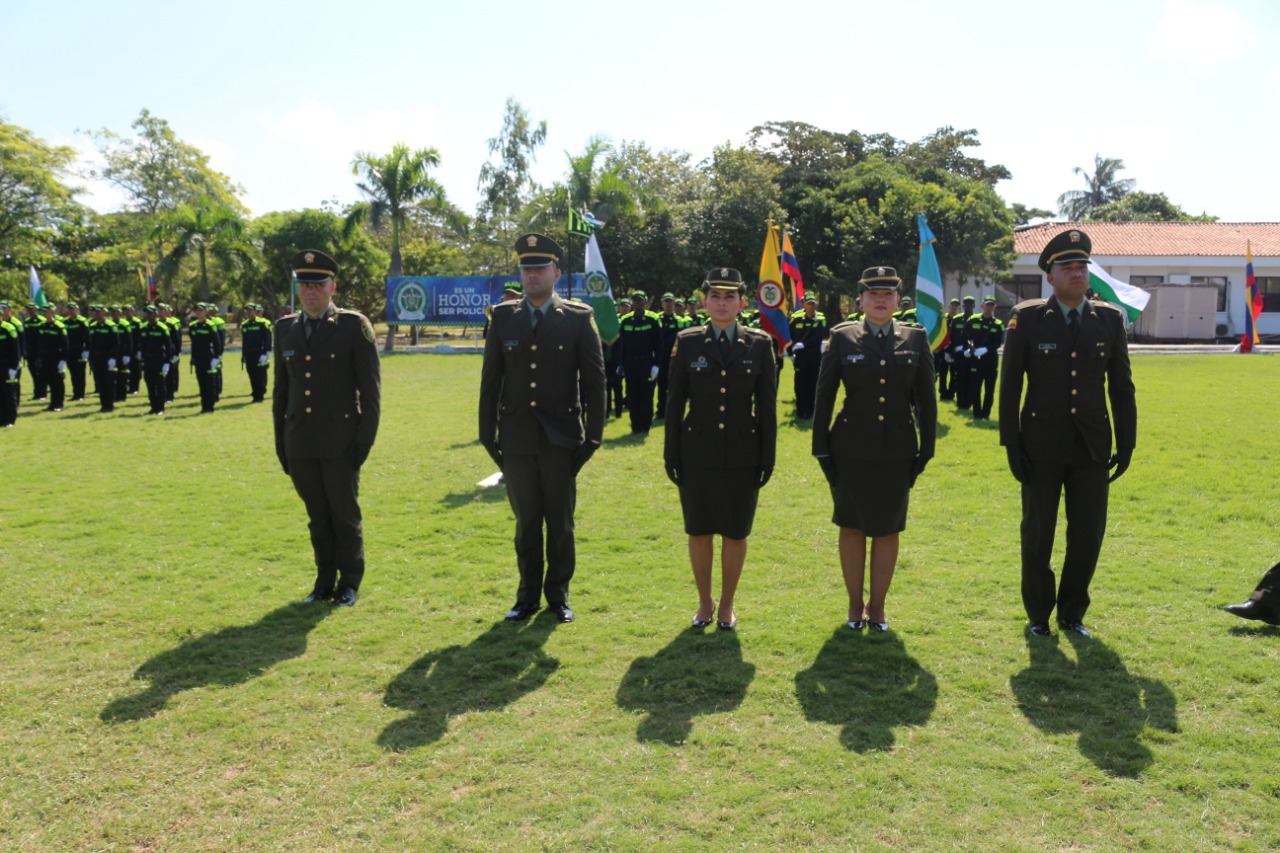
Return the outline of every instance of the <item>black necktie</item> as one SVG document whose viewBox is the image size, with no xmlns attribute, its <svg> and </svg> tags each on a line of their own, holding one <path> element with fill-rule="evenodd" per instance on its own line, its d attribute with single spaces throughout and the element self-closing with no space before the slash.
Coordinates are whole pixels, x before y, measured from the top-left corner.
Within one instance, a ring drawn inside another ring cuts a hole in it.
<svg viewBox="0 0 1280 853">
<path fill-rule="evenodd" d="M 534 329 L 535 334 L 542 318 L 542 313 L 540 309 L 534 308 L 532 314 L 531 320 L 533 331 Z"/>
<path fill-rule="evenodd" d="M 315 321 L 309 316 L 305 316 L 303 324 L 305 341 L 309 342 L 313 332 L 313 325 Z"/>
<path fill-rule="evenodd" d="M 1068 323 L 1068 328 L 1072 342 L 1075 343 L 1078 337 L 1079 325 L 1076 309 L 1072 309 L 1068 311 L 1067 319 Z"/>
<path fill-rule="evenodd" d="M 727 331 L 722 331 L 719 333 L 718 340 L 719 351 L 723 361 L 727 359 L 730 353 L 730 343 Z"/>
</svg>

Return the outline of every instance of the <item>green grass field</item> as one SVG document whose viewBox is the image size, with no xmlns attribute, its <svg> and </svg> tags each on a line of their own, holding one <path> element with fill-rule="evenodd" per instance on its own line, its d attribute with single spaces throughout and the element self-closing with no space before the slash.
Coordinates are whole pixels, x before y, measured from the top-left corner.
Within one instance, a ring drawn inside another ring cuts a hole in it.
<svg viewBox="0 0 1280 853">
<path fill-rule="evenodd" d="M 687 628 L 696 605 L 675 492 L 661 472 L 661 432 L 637 442 L 617 420 L 579 482 L 577 623 L 559 627 L 544 614 L 521 626 L 501 622 L 516 587 L 510 511 L 502 491 L 474 487 L 493 467 L 475 440 L 479 356 L 392 355 L 384 359 L 383 425 L 362 485 L 369 573 L 355 609 L 297 605 L 313 579 L 303 507 L 274 459 L 269 406 L 249 404 L 245 376 L 232 369 L 218 413 L 199 417 L 190 374 L 165 419 L 147 418 L 144 396 L 105 416 L 87 401 L 49 415 L 24 402 L 17 428 L 0 433 L 6 463 L 0 500 L 0 849 L 25 851 L 778 850 L 1271 850 L 1280 847 L 1280 630 L 1241 621 L 1215 608 L 1244 599 L 1278 552 L 1275 534 L 1280 487 L 1273 445 L 1280 409 L 1280 363 L 1267 357 L 1149 356 L 1135 359 L 1141 433 L 1134 466 L 1112 489 L 1110 525 L 1087 619 L 1095 640 L 1027 643 L 1018 590 L 1019 499 L 993 425 L 975 425 L 943 404 L 937 457 L 917 486 L 889 608 L 891 633 L 859 636 L 842 628 L 846 604 L 826 490 L 803 429 L 791 425 L 791 372 L 783 373 L 779 467 L 762 496 L 738 603 L 739 632 L 703 634 Z"/>
</svg>

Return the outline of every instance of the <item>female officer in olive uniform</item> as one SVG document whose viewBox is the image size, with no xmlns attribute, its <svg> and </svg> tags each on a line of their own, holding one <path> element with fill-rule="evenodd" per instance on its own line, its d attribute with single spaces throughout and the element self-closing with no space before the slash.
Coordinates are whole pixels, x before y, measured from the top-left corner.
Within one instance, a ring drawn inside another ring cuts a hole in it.
<svg viewBox="0 0 1280 853">
<path fill-rule="evenodd" d="M 839 554 L 849 598 L 848 625 L 853 629 L 888 630 L 885 601 L 896 563 L 900 532 L 905 528 L 910 488 L 934 454 L 937 408 L 934 385 L 934 366 L 926 330 L 894 324 L 892 315 L 898 304 L 900 279 L 892 267 L 867 268 L 858 286 L 865 319 L 834 327 L 820 367 L 811 447 L 830 483 L 834 504 L 833 522 L 840 527 Z M 867 537 L 871 538 L 871 597 L 863 603 Z M 841 383 L 845 389 L 844 406 L 833 421 L 835 398 Z"/>
<path fill-rule="evenodd" d="M 777 428 L 775 405 L 777 374 L 772 338 L 761 330 L 745 328 L 735 320 L 744 303 L 742 275 L 735 269 L 720 268 L 709 271 L 702 287 L 709 316 L 709 324 L 680 331 L 671 355 L 665 429 L 664 463 L 669 477 L 679 488 L 691 564 L 699 596 L 699 608 L 693 619 L 694 628 L 709 626 L 714 614 L 720 629 L 731 630 L 737 625 L 733 599 L 743 566 L 760 488 L 768 482 L 775 464 Z M 711 592 L 714 535 L 721 535 L 722 588 L 718 611 Z"/>
</svg>

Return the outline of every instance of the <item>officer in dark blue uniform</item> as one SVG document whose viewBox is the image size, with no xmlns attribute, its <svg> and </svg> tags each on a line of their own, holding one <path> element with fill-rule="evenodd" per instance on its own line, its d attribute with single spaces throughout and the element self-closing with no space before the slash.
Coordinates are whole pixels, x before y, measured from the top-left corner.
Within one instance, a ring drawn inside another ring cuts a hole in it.
<svg viewBox="0 0 1280 853">
<path fill-rule="evenodd" d="M 626 384 L 626 396 L 632 434 L 647 434 L 652 426 L 655 382 L 658 375 L 660 362 L 669 358 L 670 350 L 662 351 L 662 331 L 659 316 L 646 310 L 647 298 L 643 292 L 637 291 L 631 295 L 631 312 L 621 319 L 618 345 L 621 349 L 621 365 Z"/>
<path fill-rule="evenodd" d="M 157 306 L 149 303 L 144 309 L 145 320 L 137 331 L 139 353 L 150 406 L 149 415 L 164 415 L 167 389 L 167 374 L 172 370 L 171 359 L 173 351 L 170 327 L 159 319 Z"/>
<path fill-rule="evenodd" d="M 973 394 L 973 376 L 970 363 L 972 356 L 972 349 L 969 338 L 970 332 L 969 324 L 974 316 L 975 297 L 966 295 L 963 299 L 963 310 L 949 320 L 949 331 L 953 358 L 952 369 L 952 388 L 957 406 L 961 411 L 971 409 Z"/>
<path fill-rule="evenodd" d="M 264 402 L 267 390 L 267 378 L 270 356 L 272 349 L 272 323 L 261 315 L 262 306 L 257 303 L 247 303 L 244 309 L 245 316 L 241 323 L 242 347 L 242 361 L 250 382 L 252 401 L 256 403 Z"/>
<path fill-rule="evenodd" d="M 658 389 L 656 415 L 657 420 L 665 417 L 666 405 L 669 389 L 670 354 L 674 349 L 676 336 L 680 330 L 691 326 L 692 322 L 677 313 L 674 293 L 667 292 L 662 295 L 661 300 L 663 310 L 659 317 L 661 328 L 661 344 L 657 382 Z"/>
<path fill-rule="evenodd" d="M 191 368 L 196 375 L 201 403 L 201 413 L 213 413 L 217 397 L 217 376 L 223 352 L 223 345 L 216 327 L 209 321 L 209 311 L 203 302 L 196 307 L 196 319 L 189 324 L 188 333 L 190 339 L 191 357 Z"/>
<path fill-rule="evenodd" d="M 56 309 L 53 303 L 49 303 L 43 309 L 44 315 L 36 333 L 36 355 L 38 360 L 40 376 L 49 394 L 49 404 L 45 411 L 62 412 L 65 398 L 65 375 L 70 354 L 66 330 L 62 322 L 56 315 Z"/>
<path fill-rule="evenodd" d="M 983 312 L 970 319 L 969 330 L 973 351 L 970 361 L 972 388 L 972 407 L 975 420 L 989 420 L 994 397 L 998 370 L 998 351 L 1004 339 L 1004 323 L 995 316 L 996 300 L 993 295 L 983 299 Z"/>
<path fill-rule="evenodd" d="M 935 352 L 935 373 L 938 378 L 938 388 L 940 400 L 948 401 L 954 399 L 953 374 L 954 357 L 951 346 L 952 340 L 951 335 L 955 332 L 952 328 L 952 321 L 960 312 L 960 300 L 956 298 L 951 298 L 949 314 L 943 320 L 947 329 L 947 342 Z"/>
<path fill-rule="evenodd" d="M 821 364 L 822 345 L 829 337 L 829 328 L 824 314 L 817 311 L 817 298 L 810 294 L 805 297 L 802 310 L 795 312 L 790 319 L 791 352 L 793 357 L 794 387 L 796 402 L 796 418 L 809 421 L 814 416 L 818 372 Z"/>
<path fill-rule="evenodd" d="M 80 315 L 77 302 L 68 302 L 65 307 L 66 311 L 62 321 L 67 331 L 69 352 L 68 367 L 72 388 L 71 401 L 78 401 L 84 398 L 86 391 L 86 371 L 88 363 L 88 335 L 86 318 Z"/>
<path fill-rule="evenodd" d="M 106 307 L 100 304 L 91 305 L 91 318 L 88 323 L 89 351 L 89 364 L 100 405 L 99 412 L 110 412 L 114 410 L 116 374 L 121 354 L 120 343 L 120 336 L 113 322 L 106 317 Z"/>
</svg>

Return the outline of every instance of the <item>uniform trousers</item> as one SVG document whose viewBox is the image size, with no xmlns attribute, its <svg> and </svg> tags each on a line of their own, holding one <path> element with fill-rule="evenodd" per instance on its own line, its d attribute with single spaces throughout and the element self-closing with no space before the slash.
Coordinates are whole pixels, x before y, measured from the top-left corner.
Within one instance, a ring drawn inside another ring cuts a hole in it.
<svg viewBox="0 0 1280 853">
<path fill-rule="evenodd" d="M 181 363 L 180 360 L 171 362 L 171 368 L 167 378 L 166 387 L 166 403 L 173 402 L 179 388 L 179 380 Z"/>
<path fill-rule="evenodd" d="M 652 366 L 648 362 L 638 365 L 629 365 L 625 367 L 626 398 L 632 432 L 648 432 L 652 426 L 654 401 L 654 385 L 649 376 Z"/>
<path fill-rule="evenodd" d="M 162 373 L 163 362 L 144 364 L 144 377 L 149 399 L 149 404 L 151 412 L 160 412 L 164 410 L 166 399 L 167 383 L 166 378 Z"/>
<path fill-rule="evenodd" d="M 808 355 L 810 348 L 806 347 L 793 361 L 794 373 L 794 388 L 796 400 L 796 416 L 802 419 L 813 419 L 816 403 L 817 380 L 821 357 L 820 349 L 815 349 L 813 356 Z"/>
<path fill-rule="evenodd" d="M 124 365 L 123 358 L 118 361 L 118 365 L 114 375 L 115 379 L 114 398 L 116 402 L 126 402 L 129 388 L 129 367 Z"/>
<path fill-rule="evenodd" d="M 209 369 L 208 362 L 201 364 L 193 359 L 193 366 L 197 379 L 202 412 L 210 412 L 214 410 L 214 406 L 217 401 L 217 372 Z"/>
<path fill-rule="evenodd" d="M 267 389 L 267 377 L 269 368 L 265 365 L 260 366 L 255 362 L 245 364 L 250 384 L 252 399 L 256 402 L 264 400 Z"/>
<path fill-rule="evenodd" d="M 503 453 L 503 472 L 509 501 L 516 519 L 515 548 L 520 578 L 518 604 L 530 607 L 540 606 L 543 594 L 549 604 L 567 603 L 570 583 L 575 571 L 576 555 L 574 532 L 574 515 L 576 500 L 576 481 L 573 475 L 573 451 L 550 444 L 543 430 L 539 427 L 539 452 L 535 454 Z M 545 529 L 545 564 L 544 559 L 544 525 Z"/>
<path fill-rule="evenodd" d="M 974 363 L 972 375 L 972 402 L 975 419 L 982 418 L 989 418 L 994 398 L 998 368 L 998 356 L 992 352 L 983 357 L 971 359 Z"/>
<path fill-rule="evenodd" d="M 86 391 L 86 372 L 87 362 L 80 360 L 77 353 L 74 358 L 68 361 L 68 370 L 70 374 L 72 390 L 72 400 L 79 400 L 84 398 Z"/>
<path fill-rule="evenodd" d="M 5 383 L 0 389 L 0 426 L 8 426 L 15 423 L 18 410 L 18 404 L 14 396 L 14 390 L 17 384 L 15 380 L 8 380 L 6 372 L 5 377 Z"/>
<path fill-rule="evenodd" d="M 42 363 L 38 358 L 34 359 L 28 359 L 28 365 L 32 378 L 32 401 L 44 400 L 48 394 L 48 389 L 43 370 Z"/>
<path fill-rule="evenodd" d="M 46 359 L 41 362 L 41 381 L 48 393 L 50 408 L 63 408 L 65 400 L 65 375 L 57 370 L 57 359 Z"/>
<path fill-rule="evenodd" d="M 955 393 L 952 378 L 952 364 L 945 360 L 948 353 L 945 349 L 936 352 L 934 356 L 935 369 L 938 385 L 939 399 L 944 400 L 953 400 Z"/>
<path fill-rule="evenodd" d="M 359 471 L 348 456 L 335 459 L 288 459 L 289 473 L 297 493 L 304 503 L 309 517 L 309 529 L 317 569 L 316 590 L 331 590 L 340 579 L 342 584 L 358 591 L 365 569 L 361 512 L 358 501 Z"/>
<path fill-rule="evenodd" d="M 669 391 L 670 367 L 670 358 L 660 360 L 658 377 L 657 378 L 657 397 L 655 417 L 659 419 L 665 418 L 666 403 Z"/>
<path fill-rule="evenodd" d="M 141 384 L 143 365 L 140 356 L 135 353 L 128 368 L 128 393 L 135 394 L 139 392 Z"/>
<path fill-rule="evenodd" d="M 101 409 L 107 411 L 113 411 L 114 407 L 116 374 L 115 369 L 109 368 L 107 357 L 91 361 L 91 366 L 95 387 L 95 392 L 98 397 Z"/>
<path fill-rule="evenodd" d="M 1107 462 L 1094 461 L 1082 439 L 1077 436 L 1072 460 L 1066 463 L 1036 460 L 1021 486 L 1023 516 L 1021 525 L 1022 597 L 1029 621 L 1046 623 L 1056 604 L 1058 609 L 1058 622 L 1081 622 L 1090 602 L 1088 589 L 1095 570 L 1105 532 L 1109 486 Z M 1060 581 L 1055 595 L 1055 579 L 1051 564 L 1060 498 L 1066 493 L 1066 548 Z"/>
<path fill-rule="evenodd" d="M 952 385 L 955 395 L 955 400 L 959 409 L 964 410 L 970 409 L 974 402 L 976 381 L 973 371 L 973 358 L 968 358 L 961 354 L 955 354 L 951 373 Z"/>
</svg>

